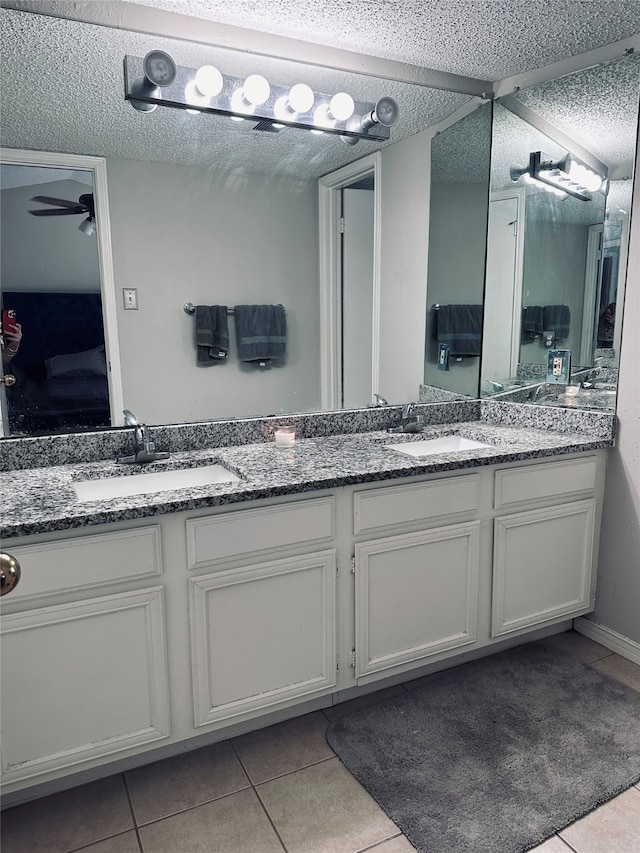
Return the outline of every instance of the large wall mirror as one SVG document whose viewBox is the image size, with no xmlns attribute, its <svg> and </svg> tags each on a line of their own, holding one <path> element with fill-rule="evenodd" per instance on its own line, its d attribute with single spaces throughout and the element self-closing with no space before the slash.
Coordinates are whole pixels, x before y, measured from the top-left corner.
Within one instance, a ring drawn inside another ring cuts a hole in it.
<svg viewBox="0 0 640 853">
<path fill-rule="evenodd" d="M 602 251 L 609 253 L 610 278 L 595 280 L 593 317 L 603 303 L 617 302 L 610 349 L 616 352 L 622 313 L 627 222 L 611 210 L 630 212 L 629 189 L 637 123 L 638 65 L 635 55 L 619 61 L 609 77 L 604 66 L 517 94 L 523 109 L 484 102 L 480 85 L 461 92 L 350 73 L 15 10 L 1 9 L 0 93 L 3 103 L 2 145 L 21 163 L 20 150 L 31 152 L 26 168 L 60 166 L 48 152 L 67 154 L 65 184 L 52 187 L 25 173 L 1 194 L 12 192 L 33 236 L 34 229 L 66 228 L 76 242 L 49 236 L 69 263 L 69 273 L 46 283 L 47 252 L 29 236 L 31 260 L 39 259 L 38 292 L 100 291 L 109 396 L 108 415 L 102 397 L 99 423 L 120 424 L 123 406 L 151 425 L 310 411 L 362 402 L 377 391 L 391 403 L 470 396 L 501 387 L 535 358 L 524 350 L 514 308 L 498 297 L 500 339 L 485 326 L 481 354 L 449 352 L 448 371 L 438 361 L 445 311 L 434 329 L 434 306 L 471 306 L 482 313 L 486 242 L 496 229 L 488 214 L 490 137 L 493 126 L 491 194 L 518 188 L 509 177 L 509 166 L 537 148 L 528 142 L 500 155 L 499 137 L 508 140 L 510 131 L 498 129 L 506 114 L 516 135 L 533 112 L 589 150 L 609 169 L 608 207 L 600 218 Z M 334 135 L 314 136 L 300 129 L 268 134 L 222 117 L 161 108 L 150 114 L 138 112 L 123 98 L 124 55 L 143 56 L 156 47 L 168 52 L 178 64 L 195 68 L 211 62 L 237 77 L 259 73 L 284 84 L 303 82 L 321 92 L 349 91 L 355 99 L 373 102 L 388 95 L 399 104 L 400 116 L 387 142 L 361 141 L 351 147 Z M 263 368 L 236 358 L 232 317 L 229 361 L 198 367 L 193 316 L 183 310 L 184 303 L 216 305 L 279 303 L 286 307 L 287 360 Z M 321 248 L 321 179 L 333 194 L 332 211 L 373 196 L 374 260 L 365 280 L 366 300 L 355 302 L 355 319 L 345 321 L 343 292 L 327 290 L 327 265 L 339 266 L 339 251 L 328 260 Z M 103 158 L 108 198 L 93 184 L 98 230 L 94 237 L 77 232 L 84 216 L 32 217 L 25 208 L 38 195 L 72 200 L 90 192 L 82 174 L 86 157 Z M 355 342 L 366 336 L 374 365 L 365 365 L 368 377 L 357 397 L 324 387 L 323 364 L 340 379 Z M 608 137 L 624 141 L 624 159 L 619 163 L 598 148 L 602 125 L 597 99 L 603 92 L 626 93 L 624 104 L 609 100 Z M 91 245 L 101 264 L 112 257 L 111 278 L 78 284 L 77 274 Z M 76 423 L 14 421 L 9 435 L 88 427 L 77 412 Z M 592 367 L 586 330 L 570 343 L 576 364 Z M 553 303 L 568 304 L 572 318 L 581 318 L 586 300 L 553 291 Z M 554 231 L 557 221 L 533 206 L 526 222 Z M 540 253 L 524 244 L 521 277 L 512 292 L 536 275 L 525 260 Z M 4 214 L 3 236 L 25 233 Z M 15 293 L 20 287 L 2 272 L 2 292 Z M 138 308 L 125 308 L 124 291 L 134 288 Z M 73 343 L 91 354 L 101 343 Z M 495 291 L 493 274 L 487 276 L 486 299 Z M 35 327 L 23 329 L 24 352 Z M 570 148 L 560 143 L 548 153 L 554 156 Z M 490 367 L 489 354 L 500 354 L 500 364 Z M 352 169 L 353 182 L 341 179 L 344 170 Z M 360 175 L 358 163 L 376 161 Z M 577 131 L 592 128 L 591 138 Z"/>
<path fill-rule="evenodd" d="M 3 46 L 2 58 L 3 142 L 5 149 L 38 151 L 45 166 L 47 151 L 105 158 L 113 265 L 113 289 L 122 385 L 121 404 L 150 424 L 311 411 L 328 406 L 321 385 L 321 360 L 331 341 L 321 290 L 319 179 L 375 155 L 380 165 L 365 182 L 344 189 L 376 194 L 373 226 L 377 235 L 375 310 L 344 324 L 345 345 L 367 334 L 377 336 L 378 388 L 369 387 L 393 404 L 416 398 L 423 377 L 429 201 L 429 130 L 480 96 L 412 85 L 109 28 L 4 9 L 0 11 Z M 143 56 L 154 47 L 167 51 L 178 64 L 196 68 L 208 62 L 236 76 L 259 72 L 279 83 L 305 82 L 319 92 L 349 91 L 356 99 L 374 102 L 387 95 L 399 104 L 400 116 L 386 144 L 363 140 L 348 146 L 339 137 L 291 129 L 279 134 L 254 131 L 251 123 L 163 108 L 145 115 L 123 100 L 123 60 L 126 55 Z M 182 310 L 185 305 L 283 304 L 287 312 L 287 360 L 264 367 L 240 362 L 235 354 L 234 321 L 229 317 L 231 339 L 227 363 L 197 367 L 193 316 Z M 30 251 L 46 272 L 46 250 L 36 245 L 34 233 L 57 227 L 57 245 L 64 246 L 61 229 L 66 229 L 70 241 L 62 253 L 74 270 L 81 263 L 76 246 L 86 251 L 93 238 L 77 233 L 83 217 L 32 217 L 28 212 L 36 195 L 77 199 L 84 189 L 78 182 L 50 189 L 27 176 L 21 195 L 22 222 L 29 226 Z M 71 272 L 51 286 L 59 293 L 76 288 Z M 136 288 L 137 309 L 124 309 L 123 289 Z M 16 292 L 12 279 L 3 275 L 2 290 Z M 32 328 L 22 328 L 25 352 Z M 341 394 L 328 404 L 341 405 Z M 121 423 L 112 410 L 111 423 Z"/>
<path fill-rule="evenodd" d="M 622 323 L 626 269 L 626 255 L 637 128 L 640 81 L 640 57 L 634 54 L 499 98 L 494 107 L 481 394 L 506 399 L 612 411 L 615 407 L 616 378 Z M 554 350 L 571 351 L 573 394 L 546 382 L 549 352 Z M 543 181 L 536 175 L 536 157 L 554 168 L 537 170 Z M 570 170 L 573 182 L 566 181 L 564 171 Z"/>
</svg>

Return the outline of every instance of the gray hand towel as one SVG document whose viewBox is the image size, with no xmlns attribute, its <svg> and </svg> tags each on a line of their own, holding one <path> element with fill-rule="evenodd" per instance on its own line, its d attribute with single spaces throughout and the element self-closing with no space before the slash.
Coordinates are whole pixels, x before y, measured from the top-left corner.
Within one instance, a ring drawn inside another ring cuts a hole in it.
<svg viewBox="0 0 640 853">
<path fill-rule="evenodd" d="M 552 305 L 544 306 L 543 311 L 543 324 L 545 332 L 549 331 L 555 332 L 557 340 L 562 340 L 568 337 L 570 332 L 570 310 L 568 306 L 560 304 L 558 305 Z"/>
<path fill-rule="evenodd" d="M 195 306 L 195 336 L 197 351 L 197 365 L 204 366 L 219 363 L 227 359 L 229 350 L 228 311 L 227 306 L 217 305 L 212 306 L 199 305 Z"/>
<path fill-rule="evenodd" d="M 527 338 L 532 340 L 542 335 L 544 330 L 543 325 L 543 310 L 541 306 L 529 306 L 524 308 L 523 315 L 523 328 Z"/>
<path fill-rule="evenodd" d="M 451 355 L 455 357 L 479 356 L 481 352 L 482 336 L 483 305 L 463 304 L 461 305 L 440 305 L 437 314 L 437 339 L 439 343 L 447 344 Z"/>
<path fill-rule="evenodd" d="M 247 362 L 267 362 L 272 359 L 283 360 L 286 355 L 286 316 L 284 307 L 279 304 L 274 305 L 235 305 L 235 322 L 239 356 L 240 360 Z"/>
</svg>

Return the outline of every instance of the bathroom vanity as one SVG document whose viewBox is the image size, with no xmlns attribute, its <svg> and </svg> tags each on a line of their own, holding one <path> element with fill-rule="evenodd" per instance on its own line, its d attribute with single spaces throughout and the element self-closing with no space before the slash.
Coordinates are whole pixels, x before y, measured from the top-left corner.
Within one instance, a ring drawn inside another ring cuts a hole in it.
<svg viewBox="0 0 640 853">
<path fill-rule="evenodd" d="M 217 463 L 240 477 L 230 482 L 118 498 L 79 500 L 73 483 L 113 476 L 113 462 L 89 462 L 2 473 L 0 479 L 15 490 L 14 511 L 4 514 L 3 545 L 22 565 L 22 581 L 2 600 L 3 778 L 5 792 L 13 802 L 30 797 L 30 789 L 86 771 L 105 775 L 112 768 L 139 764 L 414 677 L 529 639 L 593 608 L 607 440 L 471 422 L 434 428 L 422 435 L 389 436 L 385 431 L 302 439 L 289 449 L 261 443 L 172 455 L 171 466 Z M 482 440 L 489 447 L 416 457 L 385 446 L 450 433 Z"/>
</svg>

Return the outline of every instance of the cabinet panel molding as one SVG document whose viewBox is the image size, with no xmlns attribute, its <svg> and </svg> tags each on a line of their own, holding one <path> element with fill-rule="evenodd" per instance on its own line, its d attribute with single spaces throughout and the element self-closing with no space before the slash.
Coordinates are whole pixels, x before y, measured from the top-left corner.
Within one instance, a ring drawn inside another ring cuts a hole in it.
<svg viewBox="0 0 640 853">
<path fill-rule="evenodd" d="M 289 703 L 293 700 L 331 691 L 336 685 L 336 648 L 335 597 L 336 555 L 334 549 L 300 557 L 294 557 L 190 579 L 191 634 L 195 727 L 242 718 Z"/>
<path fill-rule="evenodd" d="M 3 732 L 2 759 L 3 782 L 8 783 L 66 769 L 81 770 L 95 760 L 167 738 L 170 734 L 169 695 L 162 587 L 152 588 L 5 615 L 2 621 L 2 710 Z"/>
<path fill-rule="evenodd" d="M 154 525 L 116 532 L 109 532 L 17 547 L 11 551 L 20 561 L 22 569 L 21 582 L 11 594 L 10 602 L 53 593 L 63 593 L 73 590 L 86 590 L 96 586 L 123 580 L 138 579 L 162 574 L 162 564 L 160 526 Z"/>
<path fill-rule="evenodd" d="M 407 664 L 475 641 L 477 620 L 480 522 L 469 523 L 392 537 L 356 545 L 356 674 L 358 678 Z"/>
<path fill-rule="evenodd" d="M 495 508 L 509 507 L 525 503 L 529 501 L 543 500 L 547 503 L 553 503 L 554 499 L 583 492 L 593 492 L 597 485 L 598 475 L 598 457 L 594 455 L 582 459 L 557 461 L 502 470 L 498 470 L 495 475 Z"/>
<path fill-rule="evenodd" d="M 494 521 L 494 559 L 492 605 L 492 636 L 499 636 L 519 629 L 586 612 L 590 609 L 594 532 L 596 505 L 595 498 L 559 506 L 523 512 L 499 518 Z"/>
<path fill-rule="evenodd" d="M 275 549 L 330 542 L 334 535 L 335 525 L 335 498 L 326 498 L 296 501 L 276 506 L 257 509 L 242 509 L 187 521 L 187 549 L 189 569 L 196 569 L 237 557 L 268 552 Z"/>
<path fill-rule="evenodd" d="M 393 525 L 420 522 L 428 522 L 448 516 L 455 517 L 477 511 L 479 504 L 479 475 L 471 474 L 407 485 L 398 485 L 376 489 L 357 491 L 354 495 L 354 535 L 373 533 L 379 529 Z"/>
</svg>

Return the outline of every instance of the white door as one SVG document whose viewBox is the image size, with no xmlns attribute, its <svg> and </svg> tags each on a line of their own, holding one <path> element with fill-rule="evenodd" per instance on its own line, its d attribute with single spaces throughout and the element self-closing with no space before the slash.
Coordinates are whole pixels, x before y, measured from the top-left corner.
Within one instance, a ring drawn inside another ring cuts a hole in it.
<svg viewBox="0 0 640 853">
<path fill-rule="evenodd" d="M 485 384 L 491 380 L 499 382 L 516 374 L 519 355 L 520 323 L 522 295 L 522 254 L 524 230 L 524 218 L 521 214 L 521 198 L 517 190 L 504 197 L 492 198 L 489 207 L 489 214 L 482 361 L 482 391 L 486 393 Z"/>
<path fill-rule="evenodd" d="M 372 376 L 374 261 L 374 190 L 344 188 L 343 194 L 342 311 L 342 405 L 346 408 L 363 407 L 370 404 L 373 397 Z"/>
</svg>

